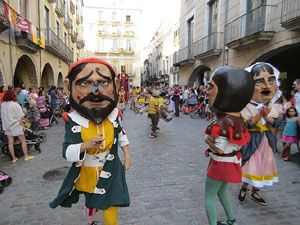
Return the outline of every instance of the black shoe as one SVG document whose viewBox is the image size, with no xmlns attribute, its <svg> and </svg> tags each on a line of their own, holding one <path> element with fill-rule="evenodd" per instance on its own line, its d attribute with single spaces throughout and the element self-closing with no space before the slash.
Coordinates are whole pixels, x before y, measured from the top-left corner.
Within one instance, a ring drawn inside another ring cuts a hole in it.
<svg viewBox="0 0 300 225">
<path fill-rule="evenodd" d="M 237 198 L 238 203 L 243 204 L 245 203 L 246 194 L 248 189 L 247 188 L 241 187 L 238 197 L 238 200 Z M 241 194 L 242 191 L 246 193 L 245 194 L 243 197 Z"/>
<path fill-rule="evenodd" d="M 219 221 L 218 220 L 217 225 L 236 225 L 237 224 L 235 219 L 231 220 L 223 221 Z"/>
<path fill-rule="evenodd" d="M 266 206 L 264 205 L 268 205 L 267 204 L 264 199 L 260 197 L 257 193 L 257 191 L 254 191 L 253 193 L 252 191 L 251 198 L 254 202 L 255 201 L 260 204 Z M 259 197 L 259 198 L 254 196 L 256 193 Z"/>
</svg>

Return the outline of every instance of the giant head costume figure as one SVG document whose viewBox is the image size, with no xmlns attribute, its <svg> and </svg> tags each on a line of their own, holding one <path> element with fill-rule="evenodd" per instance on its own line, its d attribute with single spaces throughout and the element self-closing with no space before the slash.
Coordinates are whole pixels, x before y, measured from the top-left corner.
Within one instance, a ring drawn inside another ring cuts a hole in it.
<svg viewBox="0 0 300 225">
<path fill-rule="evenodd" d="M 217 112 L 240 112 L 250 101 L 253 95 L 254 86 L 254 82 L 252 77 L 250 73 L 242 69 L 238 68 L 220 67 L 215 70 L 209 83 L 209 89 L 208 87 L 210 97 L 209 100 L 209 106 L 212 111 Z"/>
<path fill-rule="evenodd" d="M 255 83 L 255 87 L 254 94 L 252 100 L 256 102 L 257 103 L 266 103 L 271 101 L 274 103 L 280 96 L 278 88 L 279 86 L 278 78 L 280 73 L 275 67 L 268 63 L 262 63 L 260 62 L 246 68 L 247 71 L 250 72 L 253 77 Z"/>
<path fill-rule="evenodd" d="M 71 67 L 68 73 L 67 78 L 65 81 L 65 89 L 70 101 L 70 104 L 74 110 L 75 110 L 84 117 L 96 123 L 101 123 L 112 111 L 116 107 L 117 103 L 117 98 L 115 77 L 115 73 L 111 65 L 103 60 L 96 58 L 89 58 L 77 62 Z"/>
</svg>

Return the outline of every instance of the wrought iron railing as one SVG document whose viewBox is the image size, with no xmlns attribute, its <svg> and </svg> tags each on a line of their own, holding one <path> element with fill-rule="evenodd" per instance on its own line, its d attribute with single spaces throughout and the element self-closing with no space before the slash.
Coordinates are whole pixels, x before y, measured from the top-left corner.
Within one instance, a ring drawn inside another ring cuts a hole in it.
<svg viewBox="0 0 300 225">
<path fill-rule="evenodd" d="M 226 24 L 226 44 L 245 37 L 261 31 L 273 31 L 273 23 L 274 17 L 272 17 L 272 10 L 274 6 L 270 5 L 262 5 L 257 8 L 252 10 L 238 18 Z"/>
<path fill-rule="evenodd" d="M 300 1 L 298 0 L 283 0 L 282 2 L 281 19 L 281 23 L 283 23 L 294 19 L 300 17 Z"/>
<path fill-rule="evenodd" d="M 51 29 L 48 29 L 46 35 L 46 41 L 45 39 L 46 45 L 46 49 L 47 47 L 47 45 L 55 48 L 57 52 L 58 52 L 63 55 L 67 56 L 70 60 L 73 60 L 73 53 L 71 49 L 59 38 L 58 37 Z"/>
<path fill-rule="evenodd" d="M 199 40 L 194 43 L 194 56 L 204 53 L 213 49 L 217 49 L 218 45 L 218 41 L 220 38 L 222 33 L 215 32 Z"/>
<path fill-rule="evenodd" d="M 182 62 L 186 60 L 194 59 L 193 48 L 190 46 L 183 48 L 178 51 L 178 55 L 177 56 L 179 57 L 176 57 L 176 61 L 174 61 L 172 62 L 178 63 Z"/>
</svg>

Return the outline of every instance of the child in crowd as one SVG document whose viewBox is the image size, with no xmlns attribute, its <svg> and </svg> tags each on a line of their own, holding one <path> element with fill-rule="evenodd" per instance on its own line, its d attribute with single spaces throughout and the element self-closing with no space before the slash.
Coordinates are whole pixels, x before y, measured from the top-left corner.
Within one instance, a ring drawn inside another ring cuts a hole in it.
<svg viewBox="0 0 300 225">
<path fill-rule="evenodd" d="M 295 143 L 296 144 L 298 143 L 297 130 L 300 126 L 300 119 L 298 116 L 298 114 L 295 107 L 291 107 L 287 109 L 286 114 L 286 125 L 283 134 L 282 138 L 282 142 L 284 143 L 283 149 L 281 151 L 280 155 L 284 160 L 285 161 L 290 161 L 290 150 L 291 144 Z"/>
<path fill-rule="evenodd" d="M 134 110 L 135 114 L 141 114 L 146 110 L 145 99 L 144 94 L 139 94 L 137 97 L 137 104 L 136 102 Z"/>
<path fill-rule="evenodd" d="M 167 122 L 169 122 L 173 119 L 170 117 L 169 118 L 167 114 L 168 110 L 166 104 L 165 106 L 165 101 L 164 101 L 166 94 L 167 93 L 164 92 L 160 93 L 160 97 L 158 98 L 159 106 L 160 114 L 162 119 Z"/>
</svg>

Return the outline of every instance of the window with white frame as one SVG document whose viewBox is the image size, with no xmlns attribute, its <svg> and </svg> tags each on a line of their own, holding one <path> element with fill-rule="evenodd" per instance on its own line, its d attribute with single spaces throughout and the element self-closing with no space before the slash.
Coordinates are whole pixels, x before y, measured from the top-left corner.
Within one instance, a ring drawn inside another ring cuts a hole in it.
<svg viewBox="0 0 300 225">
<path fill-rule="evenodd" d="M 119 46 L 118 39 L 113 39 L 113 50 L 119 50 Z"/>
</svg>

